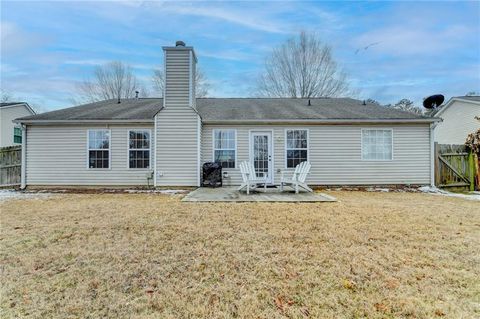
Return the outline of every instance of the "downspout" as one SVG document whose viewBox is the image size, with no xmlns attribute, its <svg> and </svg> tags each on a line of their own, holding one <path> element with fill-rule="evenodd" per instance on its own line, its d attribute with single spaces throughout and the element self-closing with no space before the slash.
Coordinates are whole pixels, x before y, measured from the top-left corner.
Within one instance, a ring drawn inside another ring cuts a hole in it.
<svg viewBox="0 0 480 319">
<path fill-rule="evenodd" d="M 201 185 L 201 135 L 202 125 L 200 116 L 197 113 L 197 186 L 200 187 Z"/>
<path fill-rule="evenodd" d="M 153 162 L 153 187 L 156 188 L 157 186 L 157 115 L 155 115 L 154 118 L 154 143 Z"/>
<path fill-rule="evenodd" d="M 430 162 L 431 160 L 430 167 L 430 185 L 431 187 L 435 187 L 435 151 L 434 147 L 435 143 L 434 138 L 434 130 L 437 124 L 435 123 L 431 123 L 430 126 Z"/>
<path fill-rule="evenodd" d="M 20 187 L 22 190 L 26 188 L 26 156 L 27 136 L 27 128 L 25 124 L 21 124 L 22 132 L 22 139 L 21 160 L 21 185 Z"/>
</svg>

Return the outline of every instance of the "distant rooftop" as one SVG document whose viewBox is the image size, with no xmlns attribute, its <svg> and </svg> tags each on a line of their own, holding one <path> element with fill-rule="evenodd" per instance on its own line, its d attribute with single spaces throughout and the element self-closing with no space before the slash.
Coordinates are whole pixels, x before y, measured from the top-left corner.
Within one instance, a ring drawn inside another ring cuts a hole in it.
<svg viewBox="0 0 480 319">
<path fill-rule="evenodd" d="M 9 106 L 20 104 L 28 104 L 25 102 L 2 102 L 1 104 L 0 102 L 0 107 L 4 107 Z"/>
<path fill-rule="evenodd" d="M 478 101 L 480 102 L 480 96 L 458 96 L 454 98 L 458 98 L 467 100 Z"/>
</svg>

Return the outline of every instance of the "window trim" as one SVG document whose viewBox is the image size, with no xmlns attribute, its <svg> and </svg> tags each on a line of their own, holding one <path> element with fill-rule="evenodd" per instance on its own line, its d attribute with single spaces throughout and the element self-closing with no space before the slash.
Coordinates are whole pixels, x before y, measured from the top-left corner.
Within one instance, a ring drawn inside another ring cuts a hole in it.
<svg viewBox="0 0 480 319">
<path fill-rule="evenodd" d="M 111 129 L 105 128 L 94 128 L 90 129 L 87 129 L 87 133 L 86 153 L 86 168 L 89 170 L 111 170 L 112 164 L 111 166 L 112 151 L 111 153 L 112 144 L 111 146 L 112 136 Z M 100 130 L 109 132 L 108 137 L 109 135 L 109 149 L 108 147 L 109 157 L 109 167 L 107 168 L 90 168 L 89 165 L 89 151 L 92 150 L 106 150 L 108 149 L 91 149 L 89 148 L 89 144 L 90 138 L 89 140 L 90 131 L 98 131 Z"/>
<path fill-rule="evenodd" d="M 237 169 L 237 162 L 238 164 L 237 157 L 238 152 L 237 150 L 238 146 L 237 139 L 237 129 L 229 128 L 218 128 L 212 130 L 212 162 L 215 162 L 215 151 L 218 150 L 234 150 L 235 152 L 235 164 L 233 168 L 223 168 L 222 166 L 222 170 Z M 218 131 L 233 131 L 234 133 L 235 148 L 233 149 L 216 149 L 215 144 L 216 140 L 215 139 L 215 133 Z"/>
<path fill-rule="evenodd" d="M 360 155 L 361 161 L 370 162 L 390 162 L 394 160 L 394 135 L 393 128 L 388 128 L 381 127 L 377 128 L 361 128 L 361 134 L 360 138 L 361 140 L 361 144 Z M 377 130 L 384 131 L 390 131 L 391 133 L 391 159 L 365 159 L 363 155 L 364 144 L 363 139 L 364 131 L 368 131 L 369 130 L 374 130 L 379 131 Z"/>
<path fill-rule="evenodd" d="M 21 126 L 15 125 L 13 129 L 14 133 L 13 131 L 13 143 L 16 144 L 22 144 L 23 139 L 22 136 L 22 130 Z M 20 142 L 16 142 L 14 138 L 19 136 L 20 138 Z M 20 135 L 17 135 L 15 134 L 16 130 L 20 130 Z"/>
<path fill-rule="evenodd" d="M 127 169 L 132 170 L 152 170 L 152 136 L 151 129 L 149 128 L 131 128 L 127 129 Z M 145 149 L 130 149 L 130 132 L 132 132 L 133 131 L 137 131 L 149 132 L 149 167 L 147 168 L 130 168 L 130 150 L 147 150 Z"/>
<path fill-rule="evenodd" d="M 307 149 L 306 147 L 307 153 L 307 161 L 310 162 L 310 132 L 309 128 L 301 128 L 296 127 L 292 128 L 285 128 L 284 133 L 284 168 L 288 170 L 289 169 L 295 169 L 295 167 L 288 167 L 287 155 L 287 151 L 289 150 L 287 147 L 287 135 L 288 131 L 291 131 L 302 130 L 307 132 Z"/>
</svg>

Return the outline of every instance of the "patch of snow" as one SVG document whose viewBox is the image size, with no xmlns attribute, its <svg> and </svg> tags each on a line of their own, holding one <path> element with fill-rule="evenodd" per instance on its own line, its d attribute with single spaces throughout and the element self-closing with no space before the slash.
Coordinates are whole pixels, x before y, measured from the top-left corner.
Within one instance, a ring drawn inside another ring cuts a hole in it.
<svg viewBox="0 0 480 319">
<path fill-rule="evenodd" d="M 479 192 L 473 192 L 469 194 L 455 193 L 450 192 L 440 189 L 436 187 L 428 186 L 425 186 L 418 188 L 419 191 L 430 194 L 437 195 L 453 197 L 461 198 L 465 199 L 470 200 L 480 201 L 480 194 L 477 193 Z"/>
<path fill-rule="evenodd" d="M 184 194 L 189 192 L 188 190 L 176 189 L 171 190 L 167 189 L 163 190 L 127 190 L 124 192 L 130 193 L 134 193 L 132 194 L 139 193 L 149 193 L 166 194 L 171 195 L 180 194 Z"/>
<path fill-rule="evenodd" d="M 3 201 L 14 199 L 43 199 L 52 196 L 52 194 L 47 193 L 33 192 L 29 192 L 13 190 L 0 190 L 0 202 Z"/>
<path fill-rule="evenodd" d="M 369 192 L 388 192 L 391 190 L 387 188 L 367 188 L 366 191 Z"/>
</svg>

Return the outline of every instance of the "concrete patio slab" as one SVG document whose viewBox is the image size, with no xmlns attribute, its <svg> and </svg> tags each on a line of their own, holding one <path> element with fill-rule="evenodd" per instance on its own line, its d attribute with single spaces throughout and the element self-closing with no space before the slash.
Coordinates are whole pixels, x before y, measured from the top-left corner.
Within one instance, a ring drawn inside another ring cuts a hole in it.
<svg viewBox="0 0 480 319">
<path fill-rule="evenodd" d="M 326 194 L 316 192 L 312 193 L 303 192 L 296 194 L 292 191 L 281 192 L 276 188 L 267 188 L 267 190 L 264 194 L 263 189 L 257 191 L 253 191 L 248 195 L 244 192 L 239 192 L 236 187 L 205 188 L 201 187 L 191 192 L 182 199 L 183 202 L 336 202 L 335 198 Z"/>
</svg>

